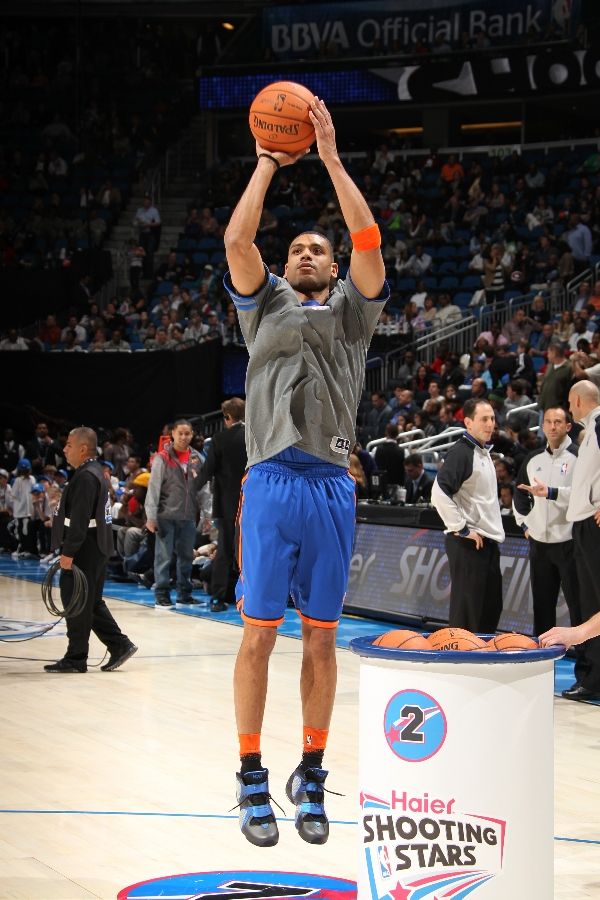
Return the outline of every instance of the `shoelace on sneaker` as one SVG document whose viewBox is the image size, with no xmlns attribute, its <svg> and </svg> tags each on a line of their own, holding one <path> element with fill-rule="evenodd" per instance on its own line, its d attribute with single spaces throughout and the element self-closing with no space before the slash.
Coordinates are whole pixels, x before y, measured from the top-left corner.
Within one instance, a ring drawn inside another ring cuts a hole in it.
<svg viewBox="0 0 600 900">
<path fill-rule="evenodd" d="M 323 783 L 312 780 L 305 775 L 312 770 L 308 769 L 301 774 L 305 779 L 305 785 L 301 792 L 306 794 L 308 801 L 300 801 L 298 804 L 299 808 L 298 812 L 306 817 L 306 821 L 326 821 L 326 816 L 324 808 L 324 793 L 331 794 L 337 796 L 346 796 L 342 793 L 338 792 L 326 788 Z"/>
<path fill-rule="evenodd" d="M 258 792 L 254 794 L 253 799 L 249 806 L 256 808 L 266 807 L 271 800 L 285 816 L 286 814 L 285 810 L 277 803 L 270 793 L 262 793 Z M 237 804 L 228 811 L 231 812 L 242 807 L 242 804 L 249 800 L 249 796 L 246 796 Z M 269 816 L 255 816 L 255 818 L 266 818 Z M 272 813 L 267 814 L 272 816 Z"/>
</svg>

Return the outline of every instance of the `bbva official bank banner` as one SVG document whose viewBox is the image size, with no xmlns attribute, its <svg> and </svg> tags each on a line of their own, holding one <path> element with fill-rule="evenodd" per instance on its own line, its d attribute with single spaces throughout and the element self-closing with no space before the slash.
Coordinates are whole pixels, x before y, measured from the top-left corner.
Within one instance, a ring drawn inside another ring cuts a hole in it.
<svg viewBox="0 0 600 900">
<path fill-rule="evenodd" d="M 263 12 L 264 43 L 275 55 L 284 54 L 288 58 L 315 54 L 321 46 L 332 46 L 340 54 L 349 52 L 367 55 L 376 47 L 410 49 L 418 39 L 431 44 L 439 35 L 452 46 L 458 44 L 463 31 L 472 36 L 481 28 L 494 44 L 518 43 L 526 36 L 541 39 L 550 26 L 555 26 L 563 33 L 572 31 L 579 18 L 581 0 L 501 0 L 418 0 L 405 0 L 401 4 L 394 0 L 350 0 L 344 3 L 312 4 L 273 7 Z"/>
<path fill-rule="evenodd" d="M 345 607 L 398 615 L 403 614 L 447 622 L 449 607 L 450 581 L 443 532 L 429 529 L 362 523 L 356 525 L 356 534 Z M 530 584 L 527 540 L 519 537 L 508 537 L 500 547 L 504 608 L 499 628 L 524 633 L 532 633 L 532 602 Z M 567 608 L 561 593 L 557 613 L 558 624 L 569 624 Z"/>
</svg>

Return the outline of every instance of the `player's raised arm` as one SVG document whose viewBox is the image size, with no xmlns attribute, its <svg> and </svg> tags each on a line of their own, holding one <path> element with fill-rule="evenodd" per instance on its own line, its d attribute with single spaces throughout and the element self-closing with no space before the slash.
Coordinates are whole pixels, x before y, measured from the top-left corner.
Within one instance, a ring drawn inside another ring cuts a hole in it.
<svg viewBox="0 0 600 900">
<path fill-rule="evenodd" d="M 338 155 L 332 118 L 323 101 L 316 97 L 311 106 L 310 118 L 315 129 L 318 153 L 332 180 L 346 225 L 350 232 L 353 244 L 350 267 L 350 274 L 355 287 L 367 298 L 375 298 L 380 294 L 385 278 L 385 268 L 380 248 L 380 231 L 365 199 L 346 171 Z"/>
<path fill-rule="evenodd" d="M 279 152 L 269 153 L 256 143 L 257 161 L 256 168 L 232 215 L 224 236 L 226 254 L 232 283 L 237 292 L 244 296 L 250 296 L 256 293 L 263 283 L 265 278 L 264 267 L 260 253 L 254 242 L 263 208 L 265 197 L 273 176 L 279 167 L 292 164 L 306 154 L 307 150 L 291 155 Z"/>
</svg>

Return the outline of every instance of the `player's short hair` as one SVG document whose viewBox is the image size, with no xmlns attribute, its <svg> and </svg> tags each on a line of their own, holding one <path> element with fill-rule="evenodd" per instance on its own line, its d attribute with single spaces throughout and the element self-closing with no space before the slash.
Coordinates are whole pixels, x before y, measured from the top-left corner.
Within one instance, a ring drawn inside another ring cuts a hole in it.
<svg viewBox="0 0 600 900">
<path fill-rule="evenodd" d="M 169 430 L 172 431 L 176 428 L 181 425 L 188 425 L 193 432 L 193 426 L 191 422 L 187 419 L 183 418 L 178 418 L 180 419 L 175 420 L 173 424 L 169 426 Z"/>
<path fill-rule="evenodd" d="M 288 252 L 289 254 L 289 249 L 299 237 L 305 234 L 316 234 L 324 240 L 328 246 L 330 253 L 333 259 L 334 253 L 333 245 L 328 237 L 320 228 L 316 227 L 317 228 L 312 228 L 303 230 L 296 235 L 290 242 L 288 246 Z"/>
<path fill-rule="evenodd" d="M 423 466 L 423 459 L 420 453 L 410 453 L 405 459 L 405 465 L 414 466 Z"/>
</svg>

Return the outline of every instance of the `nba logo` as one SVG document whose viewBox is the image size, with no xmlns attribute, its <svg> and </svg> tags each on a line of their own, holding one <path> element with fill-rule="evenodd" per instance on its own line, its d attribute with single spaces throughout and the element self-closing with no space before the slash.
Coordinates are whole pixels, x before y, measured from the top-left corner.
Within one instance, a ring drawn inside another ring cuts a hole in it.
<svg viewBox="0 0 600 900">
<path fill-rule="evenodd" d="M 382 878 L 388 878 L 392 876 L 391 868 L 388 851 L 386 845 L 381 845 L 378 849 L 378 855 Z"/>
</svg>

